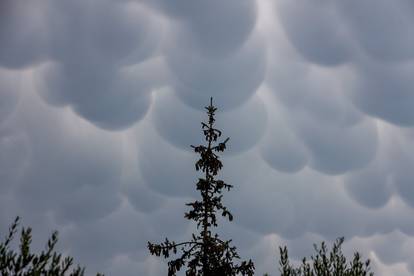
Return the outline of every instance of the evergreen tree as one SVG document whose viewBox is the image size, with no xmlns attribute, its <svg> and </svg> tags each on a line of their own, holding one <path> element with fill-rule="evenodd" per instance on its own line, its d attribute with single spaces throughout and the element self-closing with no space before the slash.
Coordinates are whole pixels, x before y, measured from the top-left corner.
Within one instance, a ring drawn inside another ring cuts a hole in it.
<svg viewBox="0 0 414 276">
<path fill-rule="evenodd" d="M 20 240 L 19 251 L 17 252 L 9 248 L 17 230 L 19 222 L 19 217 L 17 217 L 11 226 L 4 242 L 0 243 L 0 272 L 2 276 L 62 276 L 66 275 L 75 276 L 83 276 L 85 269 L 78 266 L 74 268 L 70 268 L 73 264 L 73 257 L 67 257 L 63 258 L 61 254 L 56 252 L 54 248 L 58 240 L 58 233 L 54 232 L 47 243 L 46 250 L 38 254 L 32 253 L 30 248 L 32 240 L 31 228 L 22 228 Z"/>
<path fill-rule="evenodd" d="M 203 177 L 199 178 L 195 188 L 201 193 L 201 201 L 198 200 L 185 204 L 192 209 L 185 214 L 185 218 L 196 222 L 198 233 L 192 235 L 191 240 L 179 243 L 172 242 L 166 238 L 165 242 L 159 244 L 155 244 L 148 242 L 148 247 L 151 254 L 158 256 L 162 254 L 164 258 L 169 258 L 171 253 L 176 254 L 180 250 L 181 256 L 168 262 L 168 276 L 175 275 L 183 266 L 187 265 L 186 275 L 195 276 L 243 275 L 253 275 L 254 271 L 254 265 L 252 261 L 244 261 L 239 264 L 234 263 L 234 259 L 240 259 L 235 247 L 230 245 L 231 240 L 226 241 L 219 238 L 218 234 L 213 232 L 213 228 L 217 227 L 217 213 L 231 221 L 234 218 L 227 208 L 221 203 L 223 190 L 231 191 L 232 185 L 227 184 L 223 181 L 215 178 L 223 166 L 217 153 L 225 151 L 229 137 L 222 142 L 218 142 L 218 138 L 221 136 L 222 132 L 214 127 L 215 120 L 214 116 L 217 108 L 213 106 L 212 99 L 210 99 L 210 105 L 206 107 L 208 118 L 208 122 L 202 122 L 202 130 L 205 137 L 206 145 L 192 146 L 195 152 L 201 157 L 195 164 L 195 170 L 203 172 Z"/>
<path fill-rule="evenodd" d="M 314 245 L 316 255 L 311 257 L 310 261 L 304 258 L 299 266 L 295 267 L 289 263 L 288 251 L 286 247 L 280 247 L 280 259 L 279 263 L 281 276 L 372 276 L 375 274 L 371 271 L 369 259 L 364 262 L 358 252 L 354 253 L 353 260 L 348 263 L 345 256 L 343 254 L 341 248 L 344 238 L 338 238 L 334 244 L 331 251 L 329 252 L 325 243 L 323 241 L 320 247 Z"/>
</svg>

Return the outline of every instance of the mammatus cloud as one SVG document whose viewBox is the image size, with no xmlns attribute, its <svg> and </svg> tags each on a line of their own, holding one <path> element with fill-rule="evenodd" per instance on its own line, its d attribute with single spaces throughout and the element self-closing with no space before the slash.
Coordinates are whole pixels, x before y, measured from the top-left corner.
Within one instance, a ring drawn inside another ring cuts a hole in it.
<svg viewBox="0 0 414 276">
<path fill-rule="evenodd" d="M 196 158 L 189 145 L 202 143 L 200 123 L 205 117 L 203 108 L 212 96 L 219 109 L 217 125 L 230 139 L 228 152 L 223 156 L 224 168 L 222 178 L 236 187 L 224 197 L 235 218 L 234 224 L 223 224 L 223 235 L 233 239 L 241 254 L 255 260 L 258 273 L 277 273 L 277 245 L 288 244 L 293 257 L 300 258 L 311 253 L 313 243 L 342 236 L 348 238 L 344 248 L 350 255 L 356 248 L 372 259 L 377 275 L 414 275 L 412 255 L 414 228 L 411 217 L 414 205 L 411 165 L 414 147 L 413 122 L 413 41 L 414 7 L 410 1 L 339 1 L 236 0 L 226 1 L 108 0 L 66 1 L 34 0 L 29 3 L 7 0 L 0 3 L 0 217 L 1 234 L 17 214 L 35 230 L 35 246 L 40 246 L 54 228 L 61 232 L 61 247 L 87 266 L 89 272 L 99 271 L 112 275 L 165 275 L 164 261 L 149 256 L 145 242 L 168 236 L 178 240 L 188 237 L 195 228 L 183 218 L 186 203 L 196 196 L 194 185 L 198 175 L 193 169 Z"/>
<path fill-rule="evenodd" d="M 249 38 L 256 24 L 258 15 L 257 7 L 258 5 L 256 1 L 246 0 L 232 0 L 224 2 L 217 0 L 201 3 L 195 3 L 185 0 L 181 0 L 173 2 L 166 0 L 144 1 L 145 4 L 154 7 L 172 19 L 178 21 L 180 34 L 184 36 L 185 42 L 196 51 L 203 56 L 207 56 L 213 58 L 218 58 L 233 54 L 238 51 Z"/>
</svg>

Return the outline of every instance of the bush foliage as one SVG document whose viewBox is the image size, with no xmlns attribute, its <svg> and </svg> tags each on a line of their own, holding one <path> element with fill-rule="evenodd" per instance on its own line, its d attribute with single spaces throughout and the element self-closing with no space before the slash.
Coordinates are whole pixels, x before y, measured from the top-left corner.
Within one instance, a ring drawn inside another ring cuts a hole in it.
<svg viewBox="0 0 414 276">
<path fill-rule="evenodd" d="M 83 276 L 85 272 L 85 269 L 79 266 L 73 267 L 73 258 L 68 256 L 64 258 L 61 253 L 57 253 L 54 248 L 58 241 L 58 232 L 53 232 L 46 245 L 46 249 L 37 254 L 32 252 L 31 253 L 32 231 L 30 227 L 26 228 L 22 228 L 20 236 L 20 243 L 17 252 L 10 248 L 11 243 L 15 236 L 19 223 L 19 217 L 17 217 L 10 227 L 4 242 L 0 243 L 0 272 L 2 276 L 75 276 Z M 101 274 L 97 274 L 97 276 L 104 276 Z"/>
<path fill-rule="evenodd" d="M 298 267 L 294 267 L 289 261 L 288 250 L 286 246 L 279 248 L 280 254 L 280 259 L 279 263 L 281 276 L 374 276 L 373 272 L 370 272 L 370 263 L 369 259 L 364 261 L 361 258 L 361 256 L 358 252 L 354 253 L 353 259 L 349 262 L 347 262 L 346 257 L 343 255 L 341 247 L 344 241 L 344 238 L 338 238 L 334 243 L 331 251 L 328 250 L 325 242 L 322 242 L 320 246 L 314 245 L 316 254 L 310 257 L 310 259 L 303 258 L 302 262 Z"/>
</svg>

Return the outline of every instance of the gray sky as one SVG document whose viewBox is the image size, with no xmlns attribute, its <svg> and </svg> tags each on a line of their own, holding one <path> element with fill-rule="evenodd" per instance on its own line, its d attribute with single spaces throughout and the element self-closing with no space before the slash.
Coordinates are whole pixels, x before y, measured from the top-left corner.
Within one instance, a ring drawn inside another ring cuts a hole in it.
<svg viewBox="0 0 414 276">
<path fill-rule="evenodd" d="M 196 157 L 189 145 L 201 143 L 200 121 L 206 118 L 203 109 L 212 95 L 219 110 L 218 125 L 230 139 L 221 177 L 236 188 L 224 196 L 224 202 L 235 215 L 234 223 L 222 223 L 219 233 L 234 240 L 241 256 L 255 260 L 258 274 L 265 272 L 278 276 L 277 246 L 288 244 L 292 256 L 299 258 L 311 253 L 313 243 L 346 236 L 345 250 L 349 255 L 356 249 L 372 260 L 376 275 L 414 275 L 414 169 L 414 2 L 410 0 L 214 0 L 202 1 L 180 0 L 2 0 L 0 6 L 0 228 L 3 234 L 16 215 L 22 216 L 24 224 L 34 227 L 34 246 L 41 247 L 54 228 L 60 231 L 60 250 L 69 253 L 91 273 L 97 271 L 112 275 L 166 275 L 166 263 L 148 254 L 146 241 L 186 240 L 194 230 L 194 225 L 184 219 L 185 203 L 196 197 L 194 163 Z"/>
</svg>

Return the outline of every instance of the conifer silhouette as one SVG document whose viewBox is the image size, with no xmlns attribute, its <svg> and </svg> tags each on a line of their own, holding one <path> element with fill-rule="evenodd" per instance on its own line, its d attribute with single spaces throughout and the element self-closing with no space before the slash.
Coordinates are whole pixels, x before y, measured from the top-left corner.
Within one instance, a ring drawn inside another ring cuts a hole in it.
<svg viewBox="0 0 414 276">
<path fill-rule="evenodd" d="M 336 239 L 330 252 L 327 248 L 326 243 L 323 241 L 319 247 L 314 243 L 314 247 L 316 254 L 309 259 L 303 258 L 301 264 L 297 267 L 290 264 L 287 247 L 279 247 L 280 255 L 279 263 L 281 276 L 337 276 L 374 276 L 374 272 L 371 272 L 370 261 L 369 259 L 364 261 L 359 253 L 355 252 L 352 260 L 348 262 L 345 256 L 343 255 L 341 247 L 344 241 L 343 237 Z"/>
<path fill-rule="evenodd" d="M 15 221 L 11 225 L 4 241 L 0 243 L 0 275 L 5 276 L 81 276 L 85 275 L 85 269 L 79 266 L 73 267 L 73 258 L 69 256 L 65 257 L 54 249 L 58 241 L 58 234 L 55 230 L 47 242 L 46 249 L 38 253 L 33 253 L 31 248 L 32 238 L 32 230 L 30 227 L 21 229 L 20 242 L 18 250 L 14 250 L 11 246 L 12 241 L 18 229 L 20 218 L 16 217 Z M 98 273 L 97 276 L 104 276 Z"/>
<path fill-rule="evenodd" d="M 205 137 L 206 145 L 191 146 L 196 153 L 200 155 L 200 159 L 195 164 L 195 170 L 203 172 L 203 177 L 199 178 L 195 188 L 201 193 L 201 201 L 197 201 L 185 204 L 192 209 L 184 215 L 186 219 L 193 220 L 197 223 L 198 234 L 192 234 L 191 240 L 179 243 L 165 239 L 164 243 L 154 244 L 148 241 L 148 249 L 152 255 L 160 256 L 162 254 L 164 258 L 169 258 L 171 253 L 176 254 L 179 249 L 182 253 L 181 256 L 168 262 L 168 276 L 174 276 L 183 266 L 187 265 L 186 275 L 191 276 L 202 276 L 253 275 L 254 271 L 254 263 L 250 260 L 241 262 L 240 264 L 234 263 L 234 259 L 240 259 L 235 247 L 230 245 L 231 240 L 225 240 L 220 239 L 217 233 L 213 233 L 213 228 L 217 227 L 217 215 L 218 213 L 232 222 L 233 216 L 229 211 L 222 203 L 222 190 L 230 191 L 233 186 L 225 183 L 225 182 L 216 178 L 217 174 L 223 167 L 222 163 L 216 153 L 225 151 L 229 137 L 222 142 L 218 142 L 218 138 L 221 136 L 222 132 L 214 127 L 215 120 L 214 116 L 217 109 L 214 105 L 211 97 L 210 105 L 206 107 L 208 118 L 208 122 L 202 122 L 202 130 Z"/>
</svg>

